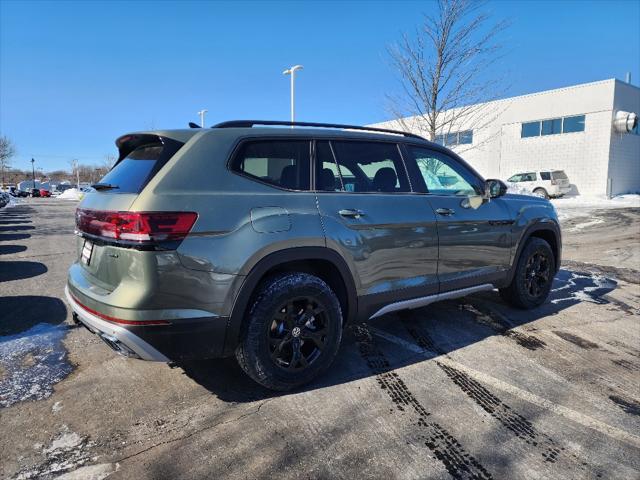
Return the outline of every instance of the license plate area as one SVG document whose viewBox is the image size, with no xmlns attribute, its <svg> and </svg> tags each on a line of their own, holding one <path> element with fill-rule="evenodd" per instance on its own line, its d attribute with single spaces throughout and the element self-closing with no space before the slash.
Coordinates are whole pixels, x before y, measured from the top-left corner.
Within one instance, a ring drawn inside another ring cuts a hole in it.
<svg viewBox="0 0 640 480">
<path fill-rule="evenodd" d="M 93 242 L 89 240 L 85 239 L 82 250 L 81 255 L 81 262 L 86 265 L 89 266 L 91 261 L 92 254 L 94 246 Z"/>
</svg>

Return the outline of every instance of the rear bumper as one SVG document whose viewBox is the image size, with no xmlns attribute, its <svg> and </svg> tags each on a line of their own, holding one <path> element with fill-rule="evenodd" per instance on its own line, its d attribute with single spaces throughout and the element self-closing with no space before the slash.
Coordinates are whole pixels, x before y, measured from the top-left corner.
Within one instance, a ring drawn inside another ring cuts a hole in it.
<svg viewBox="0 0 640 480">
<path fill-rule="evenodd" d="M 228 319 L 224 317 L 172 318 L 162 325 L 122 325 L 100 318 L 79 302 L 70 292 L 67 285 L 65 292 L 67 300 L 77 318 L 88 330 L 97 335 L 110 347 L 118 353 L 127 356 L 152 361 L 166 362 L 202 358 L 210 358 L 222 356 Z"/>
</svg>

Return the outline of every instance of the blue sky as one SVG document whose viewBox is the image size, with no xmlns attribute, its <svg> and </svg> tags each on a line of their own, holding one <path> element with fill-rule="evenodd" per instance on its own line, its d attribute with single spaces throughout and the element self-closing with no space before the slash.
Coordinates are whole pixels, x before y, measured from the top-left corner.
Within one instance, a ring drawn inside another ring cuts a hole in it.
<svg viewBox="0 0 640 480">
<path fill-rule="evenodd" d="M 25 169 L 32 155 L 42 169 L 67 168 L 71 157 L 86 163 L 99 163 L 107 153 L 115 154 L 114 139 L 125 132 L 153 128 L 181 128 L 198 119 L 196 111 L 208 108 L 207 123 L 243 118 L 287 119 L 289 115 L 289 82 L 281 70 L 298 62 L 305 66 L 297 78 L 296 113 L 298 120 L 364 124 L 387 119 L 385 94 L 399 91 L 398 81 L 386 55 L 386 47 L 419 24 L 422 14 L 435 8 L 432 2 L 207 2 L 139 1 L 39 2 L 0 0 L 0 132 L 13 140 L 19 151 L 12 164 Z M 496 19 L 509 18 L 512 26 L 500 36 L 507 54 L 496 69 L 510 78 L 510 96 L 614 77 L 621 78 L 630 70 L 634 85 L 640 80 L 640 0 L 612 1 L 501 1 L 488 4 Z"/>
</svg>

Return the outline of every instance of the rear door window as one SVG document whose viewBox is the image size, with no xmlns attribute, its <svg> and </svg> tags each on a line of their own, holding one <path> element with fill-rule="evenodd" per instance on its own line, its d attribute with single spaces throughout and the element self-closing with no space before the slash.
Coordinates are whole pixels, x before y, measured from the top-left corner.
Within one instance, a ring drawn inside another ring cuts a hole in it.
<svg viewBox="0 0 640 480">
<path fill-rule="evenodd" d="M 551 173 L 549 172 L 540 172 L 541 179 L 545 181 L 551 180 Z"/>
<path fill-rule="evenodd" d="M 112 186 L 112 188 L 100 190 L 101 193 L 140 193 L 144 187 L 162 167 L 179 149 L 183 144 L 174 140 L 158 138 L 152 142 L 139 145 L 132 150 L 113 167 L 98 183 Z"/>
<path fill-rule="evenodd" d="M 334 141 L 331 142 L 338 166 L 339 172 L 342 178 L 344 191 L 363 193 L 377 192 L 384 193 L 395 193 L 410 192 L 411 190 L 405 167 L 396 144 L 390 143 L 350 141 Z"/>
<path fill-rule="evenodd" d="M 310 142 L 294 140 L 268 140 L 266 141 L 253 141 L 245 142 L 240 148 L 231 165 L 232 170 L 259 181 L 278 187 L 291 190 L 309 190 L 310 182 Z"/>
<path fill-rule="evenodd" d="M 409 146 L 408 149 L 413 159 L 416 163 L 428 193 L 440 195 L 468 196 L 482 193 L 479 185 L 480 181 L 469 169 L 452 158 L 442 153 L 418 147 Z"/>
</svg>

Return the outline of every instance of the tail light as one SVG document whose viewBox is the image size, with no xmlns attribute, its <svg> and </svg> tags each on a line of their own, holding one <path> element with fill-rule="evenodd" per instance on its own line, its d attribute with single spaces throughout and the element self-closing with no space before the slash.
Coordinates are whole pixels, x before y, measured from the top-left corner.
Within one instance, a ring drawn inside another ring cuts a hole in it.
<svg viewBox="0 0 640 480">
<path fill-rule="evenodd" d="M 76 209 L 76 226 L 78 231 L 109 240 L 129 242 L 140 244 L 146 244 L 165 241 L 178 241 L 185 238 L 193 226 L 197 218 L 197 214 L 193 212 L 126 212 L 104 211 L 85 209 Z"/>
</svg>

